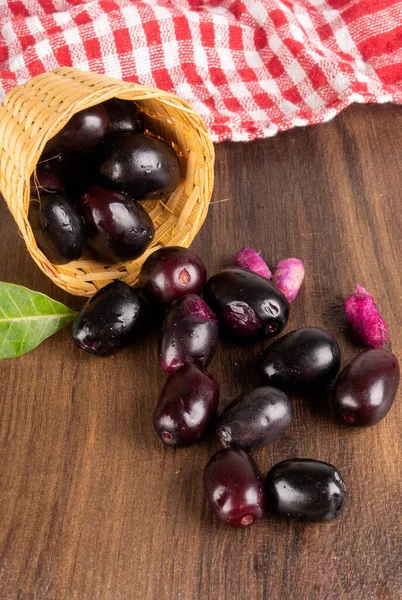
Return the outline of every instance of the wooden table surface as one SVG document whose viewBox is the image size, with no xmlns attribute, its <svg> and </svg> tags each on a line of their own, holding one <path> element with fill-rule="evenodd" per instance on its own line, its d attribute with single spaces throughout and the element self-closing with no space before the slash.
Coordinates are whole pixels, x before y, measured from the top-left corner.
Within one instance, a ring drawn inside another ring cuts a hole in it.
<svg viewBox="0 0 402 600">
<path fill-rule="evenodd" d="M 212 438 L 197 447 L 175 451 L 163 446 L 152 430 L 151 416 L 164 376 L 157 364 L 156 335 L 108 359 L 98 359 L 74 348 L 68 328 L 27 355 L 0 363 L 0 599 L 7 600 L 400 600 L 402 596 L 402 403 L 400 397 L 386 419 L 375 427 L 360 431 L 336 424 L 324 393 L 318 401 L 296 398 L 294 424 L 280 439 L 254 454 L 263 473 L 280 460 L 296 456 L 327 460 L 339 468 L 349 488 L 349 499 L 343 516 L 330 524 L 303 524 L 268 518 L 246 530 L 232 530 L 216 524 L 207 507 L 202 488 L 202 469 L 219 444 Z M 228 263 L 235 251 L 246 244 L 259 249 L 271 264 L 286 256 L 303 258 L 307 274 L 303 291 L 293 305 L 288 330 L 307 325 L 326 326 L 339 340 L 345 364 L 360 350 L 350 337 L 342 311 L 342 301 L 358 281 L 374 295 L 389 325 L 392 350 L 401 357 L 402 239 L 402 108 L 387 106 L 355 106 L 328 124 L 290 131 L 270 139 L 249 144 L 224 144 L 217 147 L 215 200 L 230 199 L 212 205 L 206 222 L 192 247 L 203 256 L 210 274 Z M 0 279 L 37 289 L 77 309 L 83 303 L 53 286 L 31 261 L 4 202 L 0 206 Z M 220 384 L 222 407 L 256 381 L 251 364 L 265 344 L 242 348 L 221 345 L 210 369 Z"/>
</svg>

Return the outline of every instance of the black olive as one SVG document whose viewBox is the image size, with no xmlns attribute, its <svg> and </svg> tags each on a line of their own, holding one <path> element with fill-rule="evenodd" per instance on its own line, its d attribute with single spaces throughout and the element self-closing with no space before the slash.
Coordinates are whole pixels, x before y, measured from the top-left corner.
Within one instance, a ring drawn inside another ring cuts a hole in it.
<svg viewBox="0 0 402 600">
<path fill-rule="evenodd" d="M 327 385 L 336 375 L 340 366 L 340 347 L 332 335 L 323 329 L 312 327 L 306 327 L 291 332 L 276 341 L 265 350 L 259 363 L 259 372 L 264 382 L 289 392 L 297 393 Z"/>
<path fill-rule="evenodd" d="M 74 321 L 72 331 L 73 340 L 77 347 L 95 355 L 107 356 L 126 346 L 134 341 L 144 313 L 143 301 L 135 290 L 125 283 L 120 281 L 114 281 L 101 289 L 91 298 L 86 303 Z"/>
<path fill-rule="evenodd" d="M 231 267 L 222 270 L 208 280 L 204 293 L 206 300 L 217 315 L 224 329 L 229 336 L 238 339 L 247 339 L 270 338 L 281 332 L 286 325 L 289 313 L 289 304 L 282 292 L 273 284 L 265 278 L 255 273 L 238 268 Z"/>
<path fill-rule="evenodd" d="M 330 521 L 341 514 L 346 500 L 346 486 L 336 468 L 330 464 L 316 460 L 308 459 L 289 459 L 281 462 L 273 467 L 267 475 L 266 484 L 267 500 L 273 512 L 282 517 L 288 517 L 317 522 Z"/>
<path fill-rule="evenodd" d="M 180 160 L 174 149 L 164 141 L 144 134 L 125 134 L 114 137 L 106 158 L 101 167 L 101 174 L 104 185 L 125 191 L 137 200 L 146 199 L 158 199 L 174 191 L 180 182 Z"/>
<path fill-rule="evenodd" d="M 83 220 L 77 208 L 62 193 L 55 193 L 47 194 L 41 193 L 40 200 L 32 200 L 30 204 L 29 219 L 38 247 L 53 264 L 65 264 L 80 258 L 86 248 L 86 234 Z"/>
</svg>

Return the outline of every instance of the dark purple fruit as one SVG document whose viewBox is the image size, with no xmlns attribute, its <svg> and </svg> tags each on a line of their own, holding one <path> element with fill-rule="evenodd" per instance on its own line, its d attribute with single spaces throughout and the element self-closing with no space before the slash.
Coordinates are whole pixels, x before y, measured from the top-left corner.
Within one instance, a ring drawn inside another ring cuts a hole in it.
<svg viewBox="0 0 402 600">
<path fill-rule="evenodd" d="M 65 264 L 80 258 L 85 250 L 86 242 L 86 236 L 83 219 L 76 208 L 63 194 L 57 193 L 47 194 L 42 192 L 39 200 L 30 201 L 29 219 L 38 247 L 53 264 Z"/>
<path fill-rule="evenodd" d="M 196 295 L 188 295 L 176 302 L 168 313 L 164 322 L 159 345 L 159 356 L 160 366 L 169 373 L 185 364 L 194 364 L 205 369 L 213 358 L 219 339 L 219 325 L 216 317 L 204 300 Z"/>
<path fill-rule="evenodd" d="M 331 382 L 339 370 L 341 357 L 339 345 L 331 334 L 323 329 L 312 327 L 306 327 L 291 332 L 276 341 L 264 351 L 258 367 L 261 378 L 268 384 L 286 391 L 296 393 L 320 388 Z"/>
<path fill-rule="evenodd" d="M 109 132 L 110 124 L 110 120 L 105 108 L 101 105 L 97 105 L 83 110 L 75 114 L 71 118 L 59 133 L 54 136 L 47 144 L 45 149 L 45 153 L 54 152 L 55 149 L 62 154 L 74 154 L 75 156 L 91 152 L 99 146 Z"/>
<path fill-rule="evenodd" d="M 54 157 L 56 158 L 39 162 L 36 168 L 36 173 L 31 176 L 30 184 L 31 196 L 37 196 L 43 193 L 48 193 L 57 192 L 62 193 L 66 191 L 66 188 L 62 173 L 63 166 L 59 157 Z"/>
<path fill-rule="evenodd" d="M 154 411 L 153 420 L 155 431 L 165 444 L 174 447 L 187 446 L 198 442 L 208 430 L 216 414 L 219 398 L 219 388 L 213 377 L 203 370 L 193 365 L 185 365 L 170 374 L 161 392 L 158 403 Z"/>
<path fill-rule="evenodd" d="M 400 380 L 400 370 L 398 360 L 394 354 L 383 349 L 369 349 L 356 356 L 340 375 L 334 388 L 333 395 L 333 405 L 336 412 L 347 424 L 358 426 L 373 426 L 386 416 L 394 401 Z"/>
<path fill-rule="evenodd" d="M 336 468 L 330 464 L 316 460 L 308 459 L 293 459 L 280 462 L 269 471 L 266 481 L 267 500 L 274 513 L 283 517 L 289 517 L 307 521 L 318 522 L 330 521 L 339 516 L 343 510 L 346 499 L 346 486 Z"/>
<path fill-rule="evenodd" d="M 132 101 L 113 98 L 103 103 L 110 120 L 110 128 L 109 133 L 112 135 L 124 133 L 137 133 L 142 132 L 144 128 L 142 114 L 136 104 Z"/>
<path fill-rule="evenodd" d="M 142 320 L 143 310 L 143 303 L 136 291 L 128 285 L 120 281 L 114 281 L 101 289 L 91 298 L 86 303 L 74 321 L 72 331 L 73 339 L 76 346 L 92 354 L 103 356 L 109 355 L 126 346 L 134 341 Z"/>
<path fill-rule="evenodd" d="M 138 257 L 146 250 L 153 238 L 155 229 L 151 218 L 144 209 L 125 193 L 105 189 L 98 186 L 93 186 L 80 199 L 78 206 L 83 216 L 88 234 L 88 244 L 109 261 L 115 262 L 134 259 Z"/>
<path fill-rule="evenodd" d="M 170 145 L 159 139 L 143 134 L 125 134 L 116 137 L 112 142 L 107 156 L 101 167 L 101 174 L 106 185 L 125 191 L 137 200 L 146 199 L 159 199 L 175 190 L 180 181 L 180 161 L 178 155 Z"/>
<path fill-rule="evenodd" d="M 230 267 L 222 270 L 208 280 L 204 295 L 208 303 L 216 313 L 228 336 L 238 339 L 251 340 L 261 338 L 270 338 L 281 332 L 287 323 L 289 312 L 289 304 L 285 297 L 279 289 L 267 279 L 255 273 L 238 268 Z"/>
<path fill-rule="evenodd" d="M 228 448 L 218 452 L 211 457 L 204 471 L 204 483 L 206 495 L 210 506 L 216 517 L 223 523 L 235 527 L 243 527 L 253 524 L 263 516 L 266 502 L 263 480 L 253 459 L 242 449 Z"/>
<path fill-rule="evenodd" d="M 248 451 L 255 450 L 264 446 L 279 437 L 291 425 L 293 412 L 291 402 L 282 391 L 268 386 L 261 386 L 249 390 L 243 393 L 227 406 L 219 418 L 216 430 L 218 437 L 224 447 L 240 447 Z"/>
<path fill-rule="evenodd" d="M 149 299 L 164 305 L 167 305 L 180 298 L 188 294 L 201 294 L 206 280 L 206 271 L 205 266 L 201 258 L 189 249 L 177 246 L 171 246 L 153 252 L 146 260 L 141 269 L 139 281 Z"/>
</svg>

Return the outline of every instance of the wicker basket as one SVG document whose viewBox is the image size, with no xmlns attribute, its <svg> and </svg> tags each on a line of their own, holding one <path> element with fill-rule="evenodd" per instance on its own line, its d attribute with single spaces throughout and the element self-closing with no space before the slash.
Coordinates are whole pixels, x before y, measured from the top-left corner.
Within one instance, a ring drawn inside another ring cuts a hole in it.
<svg viewBox="0 0 402 600">
<path fill-rule="evenodd" d="M 82 72 L 72 68 L 60 68 L 53 72 L 43 74 L 12 90 L 6 98 L 4 106 L 0 106 L 0 189 L 17 224 L 33 259 L 55 284 L 75 295 L 90 296 L 98 289 L 115 279 L 120 279 L 131 285 L 136 284 L 141 265 L 148 255 L 158 248 L 169 245 L 189 246 L 202 225 L 208 210 L 213 184 L 214 149 L 203 121 L 187 102 L 173 95 L 157 89 L 115 80 L 106 76 L 93 73 Z M 101 263 L 90 253 L 85 254 L 81 259 L 62 266 L 53 265 L 38 248 L 27 217 L 30 197 L 30 178 L 47 141 L 55 135 L 76 112 L 107 100 L 113 97 L 135 101 L 144 113 L 145 127 L 171 144 L 180 155 L 182 180 L 178 187 L 170 196 L 160 201 L 147 201 L 142 204 L 150 214 L 155 226 L 155 236 L 152 244 L 140 258 L 132 261 L 110 265 Z"/>
</svg>

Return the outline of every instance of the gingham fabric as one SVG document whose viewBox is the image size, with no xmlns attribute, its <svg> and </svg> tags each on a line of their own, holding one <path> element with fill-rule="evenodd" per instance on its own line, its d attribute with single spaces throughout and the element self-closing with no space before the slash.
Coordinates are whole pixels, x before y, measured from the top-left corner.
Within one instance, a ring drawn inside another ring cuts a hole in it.
<svg viewBox="0 0 402 600">
<path fill-rule="evenodd" d="M 13 87 L 42 72 L 61 66 L 72 66 L 171 91 L 188 100 L 203 117 L 215 142 L 230 139 L 239 141 L 269 136 L 294 126 L 327 121 L 352 102 L 402 102 L 402 0 L 170 0 L 0 0 L 0 100 Z"/>
</svg>

